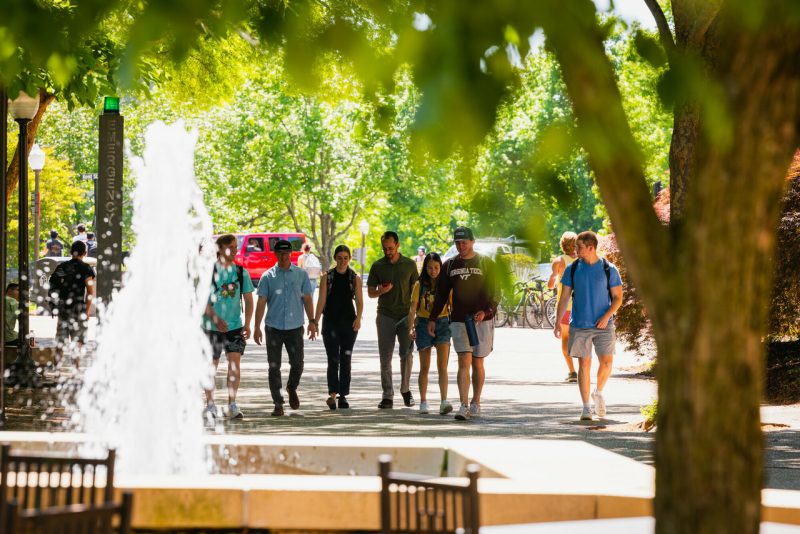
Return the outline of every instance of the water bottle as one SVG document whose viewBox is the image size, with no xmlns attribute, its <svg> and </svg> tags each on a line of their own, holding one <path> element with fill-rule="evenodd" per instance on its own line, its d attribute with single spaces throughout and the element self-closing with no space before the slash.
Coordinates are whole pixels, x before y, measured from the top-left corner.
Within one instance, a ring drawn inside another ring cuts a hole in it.
<svg viewBox="0 0 800 534">
<path fill-rule="evenodd" d="M 470 346 L 478 346 L 480 341 L 474 319 L 471 315 L 468 315 L 464 321 L 467 335 Z"/>
</svg>

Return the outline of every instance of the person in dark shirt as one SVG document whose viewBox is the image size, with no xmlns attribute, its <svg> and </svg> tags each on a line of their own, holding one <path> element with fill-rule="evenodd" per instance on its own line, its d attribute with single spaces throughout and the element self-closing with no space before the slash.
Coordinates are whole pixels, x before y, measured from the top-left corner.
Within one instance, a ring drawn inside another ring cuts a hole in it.
<svg viewBox="0 0 800 534">
<path fill-rule="evenodd" d="M 86 243 L 82 241 L 74 241 L 71 246 L 70 251 L 72 258 L 58 266 L 50 278 L 50 285 L 51 297 L 54 302 L 54 310 L 58 318 L 56 334 L 57 353 L 60 358 L 66 349 L 70 352 L 77 368 L 79 364 L 80 353 L 85 342 L 88 320 L 93 313 L 93 303 L 95 296 L 95 284 L 96 276 L 94 270 L 83 261 L 87 253 Z"/>
<path fill-rule="evenodd" d="M 399 238 L 396 232 L 388 231 L 381 236 L 381 241 L 384 257 L 374 262 L 370 269 L 367 284 L 369 298 L 378 298 L 377 316 L 376 320 L 380 361 L 383 396 L 378 406 L 381 409 L 392 409 L 394 393 L 392 375 L 392 358 L 396 339 L 399 343 L 401 378 L 400 390 L 406 407 L 414 406 L 414 400 L 410 388 L 410 380 L 413 362 L 412 343 L 407 322 L 411 291 L 418 278 L 416 263 L 411 259 L 403 256 L 399 251 Z"/>
<path fill-rule="evenodd" d="M 96 238 L 94 232 L 87 232 L 87 239 L 86 243 L 87 247 L 87 257 L 97 258 L 97 243 Z"/>
<path fill-rule="evenodd" d="M 63 256 L 63 252 L 64 246 L 63 242 L 58 239 L 58 232 L 55 230 L 51 230 L 49 236 L 50 234 L 50 239 L 46 243 L 46 250 L 45 257 L 59 257 Z"/>
<path fill-rule="evenodd" d="M 454 242 L 459 254 L 444 263 L 437 287 L 436 297 L 429 317 L 428 331 L 431 336 L 435 335 L 436 321 L 447 303 L 452 290 L 452 307 L 450 315 L 452 341 L 458 356 L 459 365 L 457 379 L 461 405 L 455 417 L 458 421 L 480 416 L 481 393 L 485 378 L 484 360 L 493 350 L 494 325 L 492 320 L 498 303 L 495 275 L 494 262 L 474 251 L 474 234 L 470 228 L 460 227 L 454 231 Z M 478 339 L 477 345 L 470 342 L 467 327 L 468 321 L 474 321 Z M 468 402 L 471 369 L 472 399 Z"/>
<path fill-rule="evenodd" d="M 342 409 L 350 408 L 346 398 L 349 394 L 350 387 L 352 350 L 361 326 L 363 307 L 362 285 L 361 279 L 349 266 L 351 255 L 350 249 L 344 245 L 338 245 L 334 252 L 335 267 L 322 275 L 315 319 L 318 323 L 323 314 L 322 335 L 327 355 L 327 380 L 329 397 L 325 400 L 330 410 L 336 410 L 336 395 L 339 394 L 338 407 Z"/>
</svg>

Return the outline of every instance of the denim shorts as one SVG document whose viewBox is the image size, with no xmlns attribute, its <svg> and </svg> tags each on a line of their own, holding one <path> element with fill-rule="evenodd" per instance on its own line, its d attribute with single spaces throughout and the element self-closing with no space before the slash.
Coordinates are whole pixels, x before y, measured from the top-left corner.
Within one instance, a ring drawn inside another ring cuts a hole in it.
<svg viewBox="0 0 800 534">
<path fill-rule="evenodd" d="M 449 344 L 451 337 L 450 325 L 448 317 L 441 317 L 436 320 L 435 336 L 431 337 L 428 332 L 428 325 L 429 319 L 418 317 L 415 322 L 416 338 L 416 342 L 417 350 L 424 350 L 440 344 Z"/>
</svg>

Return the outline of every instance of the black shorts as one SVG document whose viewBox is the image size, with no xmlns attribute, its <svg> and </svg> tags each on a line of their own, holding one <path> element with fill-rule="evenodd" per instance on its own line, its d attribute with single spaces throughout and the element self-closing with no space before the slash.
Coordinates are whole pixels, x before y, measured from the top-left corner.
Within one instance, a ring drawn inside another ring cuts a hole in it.
<svg viewBox="0 0 800 534">
<path fill-rule="evenodd" d="M 219 360 L 223 351 L 227 354 L 230 353 L 237 353 L 242 354 L 245 352 L 246 342 L 242 333 L 242 328 L 232 330 L 225 332 L 213 331 L 205 330 L 212 348 L 212 357 L 214 361 Z"/>
</svg>

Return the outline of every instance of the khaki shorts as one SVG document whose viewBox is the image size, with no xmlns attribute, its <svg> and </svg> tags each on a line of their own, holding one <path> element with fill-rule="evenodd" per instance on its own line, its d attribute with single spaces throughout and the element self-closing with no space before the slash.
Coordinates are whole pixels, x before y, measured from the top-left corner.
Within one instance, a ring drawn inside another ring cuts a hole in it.
<svg viewBox="0 0 800 534">
<path fill-rule="evenodd" d="M 457 353 L 472 352 L 473 357 L 479 358 L 483 358 L 489 355 L 493 349 L 494 328 L 493 321 L 492 319 L 476 322 L 476 329 L 478 334 L 479 344 L 475 346 L 470 346 L 469 343 L 464 322 L 451 322 L 450 329 L 454 348 Z"/>
<path fill-rule="evenodd" d="M 613 325 L 609 325 L 605 329 L 589 328 L 580 328 L 570 327 L 568 346 L 568 354 L 574 358 L 590 358 L 592 353 L 592 345 L 594 345 L 595 353 L 599 356 L 603 356 L 612 355 L 615 351 L 615 329 Z"/>
</svg>

